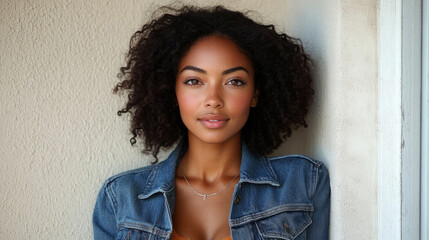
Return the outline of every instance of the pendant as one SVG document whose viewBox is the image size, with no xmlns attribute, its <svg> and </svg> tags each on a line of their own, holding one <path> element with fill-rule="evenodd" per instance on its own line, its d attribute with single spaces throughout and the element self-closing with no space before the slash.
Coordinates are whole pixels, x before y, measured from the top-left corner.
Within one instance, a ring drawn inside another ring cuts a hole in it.
<svg viewBox="0 0 429 240">
<path fill-rule="evenodd" d="M 203 194 L 203 200 L 206 200 L 207 196 L 206 194 Z"/>
</svg>

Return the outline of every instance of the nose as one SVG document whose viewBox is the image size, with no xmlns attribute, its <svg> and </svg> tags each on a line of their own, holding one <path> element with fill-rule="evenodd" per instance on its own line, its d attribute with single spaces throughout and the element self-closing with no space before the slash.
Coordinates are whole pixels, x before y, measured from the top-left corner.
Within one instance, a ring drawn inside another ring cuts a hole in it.
<svg viewBox="0 0 429 240">
<path fill-rule="evenodd" d="M 205 107 L 218 108 L 224 106 L 222 88 L 221 86 L 212 85 L 207 87 L 207 90 L 205 102 Z"/>
</svg>

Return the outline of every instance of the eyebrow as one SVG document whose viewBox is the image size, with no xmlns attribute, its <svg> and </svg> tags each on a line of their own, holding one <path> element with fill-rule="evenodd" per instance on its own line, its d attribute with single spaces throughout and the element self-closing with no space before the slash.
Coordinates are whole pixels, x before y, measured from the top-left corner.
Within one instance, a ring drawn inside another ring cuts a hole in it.
<svg viewBox="0 0 429 240">
<path fill-rule="evenodd" d="M 247 73 L 249 73 L 247 69 L 241 66 L 237 66 L 239 67 L 233 67 L 235 68 L 228 69 L 222 72 L 222 75 L 224 75 L 237 71 L 242 70 L 246 72 Z M 197 67 L 191 66 L 185 66 L 180 72 L 180 73 L 186 70 L 196 71 L 197 72 L 205 74 L 207 73 L 206 71 Z"/>
</svg>

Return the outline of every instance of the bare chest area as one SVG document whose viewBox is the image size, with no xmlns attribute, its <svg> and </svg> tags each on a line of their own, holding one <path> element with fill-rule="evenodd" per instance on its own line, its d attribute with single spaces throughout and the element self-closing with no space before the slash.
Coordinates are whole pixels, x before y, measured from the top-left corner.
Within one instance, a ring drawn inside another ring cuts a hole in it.
<svg viewBox="0 0 429 240">
<path fill-rule="evenodd" d="M 173 227 L 177 233 L 184 237 L 192 239 L 215 240 L 223 239 L 231 234 L 228 220 L 231 201 L 236 181 L 227 188 L 221 192 L 212 196 L 210 194 L 215 192 L 224 186 L 223 182 L 216 185 L 211 184 L 207 186 L 203 183 L 199 183 L 196 181 L 192 181 L 194 189 L 200 193 L 209 195 L 209 196 L 205 198 L 196 194 L 189 186 L 183 178 L 176 178 L 176 198 L 173 216 Z"/>
</svg>

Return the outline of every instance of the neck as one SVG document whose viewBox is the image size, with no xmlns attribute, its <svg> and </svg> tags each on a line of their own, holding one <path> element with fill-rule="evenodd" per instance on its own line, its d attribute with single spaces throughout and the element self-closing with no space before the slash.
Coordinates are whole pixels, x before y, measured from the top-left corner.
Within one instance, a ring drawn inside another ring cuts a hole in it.
<svg viewBox="0 0 429 240">
<path fill-rule="evenodd" d="M 239 134 L 222 143 L 207 143 L 203 142 L 198 139 L 191 137 L 187 138 L 189 142 L 187 151 L 181 161 L 181 165 L 187 177 L 200 179 L 207 182 L 214 182 L 223 177 L 234 177 L 239 173 L 241 161 L 241 137 Z"/>
</svg>

